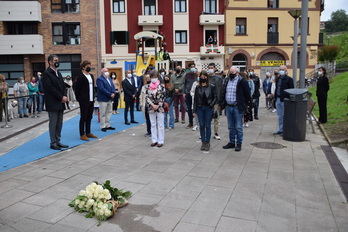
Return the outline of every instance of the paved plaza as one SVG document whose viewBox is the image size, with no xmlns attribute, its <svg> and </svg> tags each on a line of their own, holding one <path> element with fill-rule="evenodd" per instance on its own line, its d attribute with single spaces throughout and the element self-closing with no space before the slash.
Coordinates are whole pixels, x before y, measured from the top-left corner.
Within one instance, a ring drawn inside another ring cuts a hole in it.
<svg viewBox="0 0 348 232">
<path fill-rule="evenodd" d="M 226 116 L 221 116 L 219 130 L 221 140 L 211 139 L 211 149 L 208 153 L 200 151 L 199 132 L 185 129 L 186 124 L 176 123 L 176 129 L 165 132 L 165 145 L 161 148 L 152 148 L 150 138 L 143 137 L 146 131 L 145 125 L 135 126 L 123 131 L 81 145 L 0 173 L 0 232 L 24 231 L 35 232 L 44 231 L 55 232 L 103 231 L 148 232 L 152 231 L 197 232 L 305 232 L 348 231 L 348 205 L 321 147 L 328 145 L 317 126 L 315 135 L 308 124 L 306 140 L 302 142 L 290 142 L 272 134 L 277 128 L 277 116 L 264 108 L 264 101 L 260 101 L 260 119 L 250 123 L 250 127 L 244 129 L 244 139 L 242 151 L 225 150 L 221 147 L 228 143 L 228 132 Z M 87 219 L 67 205 L 84 188 L 93 181 L 103 182 L 110 179 L 112 186 L 132 191 L 133 195 L 129 200 L 129 205 L 121 209 L 99 227 L 97 219 Z M 1 155 L 14 148 L 47 131 L 47 122 L 4 141 L 0 143 Z M 5 129 L 0 127 L 0 139 L 34 124 L 42 122 L 48 118 L 45 111 L 40 118 L 16 119 L 11 121 L 13 128 Z M 270 142 L 284 145 L 279 149 L 263 149 L 250 145 L 256 142 Z M 65 119 L 78 116 L 78 110 L 72 110 L 65 115 Z M 124 115 L 112 115 L 121 121 Z"/>
</svg>

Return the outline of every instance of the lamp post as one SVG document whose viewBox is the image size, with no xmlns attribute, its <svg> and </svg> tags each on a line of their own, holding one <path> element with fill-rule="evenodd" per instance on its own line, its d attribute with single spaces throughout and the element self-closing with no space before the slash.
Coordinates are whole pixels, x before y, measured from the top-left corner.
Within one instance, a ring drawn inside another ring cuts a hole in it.
<svg viewBox="0 0 348 232">
<path fill-rule="evenodd" d="M 293 48 L 293 77 L 294 85 L 296 88 L 297 76 L 297 67 L 298 49 L 298 20 L 297 20 L 301 15 L 301 10 L 297 9 L 296 9 L 288 11 L 288 12 L 294 19 L 294 34 L 293 39 L 294 43 Z"/>
<path fill-rule="evenodd" d="M 307 40 L 308 20 L 308 0 L 302 0 L 302 5 L 301 12 L 302 10 L 301 21 L 301 33 L 300 52 L 300 88 L 304 88 L 305 86 L 306 65 L 307 65 L 306 57 L 307 53 L 306 49 L 307 47 Z"/>
</svg>

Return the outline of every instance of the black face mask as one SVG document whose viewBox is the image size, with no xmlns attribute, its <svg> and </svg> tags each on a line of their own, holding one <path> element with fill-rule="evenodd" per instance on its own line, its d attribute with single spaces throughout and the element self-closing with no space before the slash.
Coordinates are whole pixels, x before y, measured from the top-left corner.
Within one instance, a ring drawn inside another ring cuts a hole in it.
<svg viewBox="0 0 348 232">
<path fill-rule="evenodd" d="M 178 74 L 182 71 L 180 69 L 176 69 L 176 73 L 178 73 Z"/>
<path fill-rule="evenodd" d="M 201 79 L 200 77 L 200 82 L 202 83 L 206 83 L 207 81 L 207 79 Z"/>
<path fill-rule="evenodd" d="M 55 62 L 54 65 L 57 69 L 58 68 L 60 64 L 59 62 Z"/>
<path fill-rule="evenodd" d="M 234 74 L 230 73 L 229 76 L 229 77 L 231 80 L 235 78 L 236 74 Z"/>
<path fill-rule="evenodd" d="M 145 82 L 148 84 L 149 84 L 152 82 L 150 81 Z"/>
<path fill-rule="evenodd" d="M 165 83 L 169 83 L 170 81 L 167 79 L 164 80 Z"/>
<path fill-rule="evenodd" d="M 85 70 L 86 72 L 90 72 L 91 70 L 90 66 L 89 68 L 88 66 Z"/>
<path fill-rule="evenodd" d="M 276 76 L 280 73 L 274 73 L 275 77 Z"/>
</svg>

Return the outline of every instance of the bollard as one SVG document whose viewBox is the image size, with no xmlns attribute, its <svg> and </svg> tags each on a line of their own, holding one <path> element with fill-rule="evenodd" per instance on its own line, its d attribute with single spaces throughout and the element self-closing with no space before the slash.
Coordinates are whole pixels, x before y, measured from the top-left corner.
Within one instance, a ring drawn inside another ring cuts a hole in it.
<svg viewBox="0 0 348 232">
<path fill-rule="evenodd" d="M 6 96 L 5 101 L 5 125 L 1 126 L 1 128 L 10 128 L 14 127 L 12 125 L 8 125 L 8 99 Z M 3 98 L 2 101 L 4 100 Z"/>
</svg>

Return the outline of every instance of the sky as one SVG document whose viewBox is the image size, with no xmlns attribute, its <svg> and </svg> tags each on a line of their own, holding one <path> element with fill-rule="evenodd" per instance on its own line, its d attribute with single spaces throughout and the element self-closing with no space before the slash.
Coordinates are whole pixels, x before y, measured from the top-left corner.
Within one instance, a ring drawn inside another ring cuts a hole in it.
<svg viewBox="0 0 348 232">
<path fill-rule="evenodd" d="M 331 17 L 331 13 L 338 10 L 343 9 L 345 10 L 348 15 L 348 1 L 346 0 L 325 0 L 325 6 L 324 10 L 321 15 L 321 21 L 326 21 L 330 19 Z"/>
</svg>

